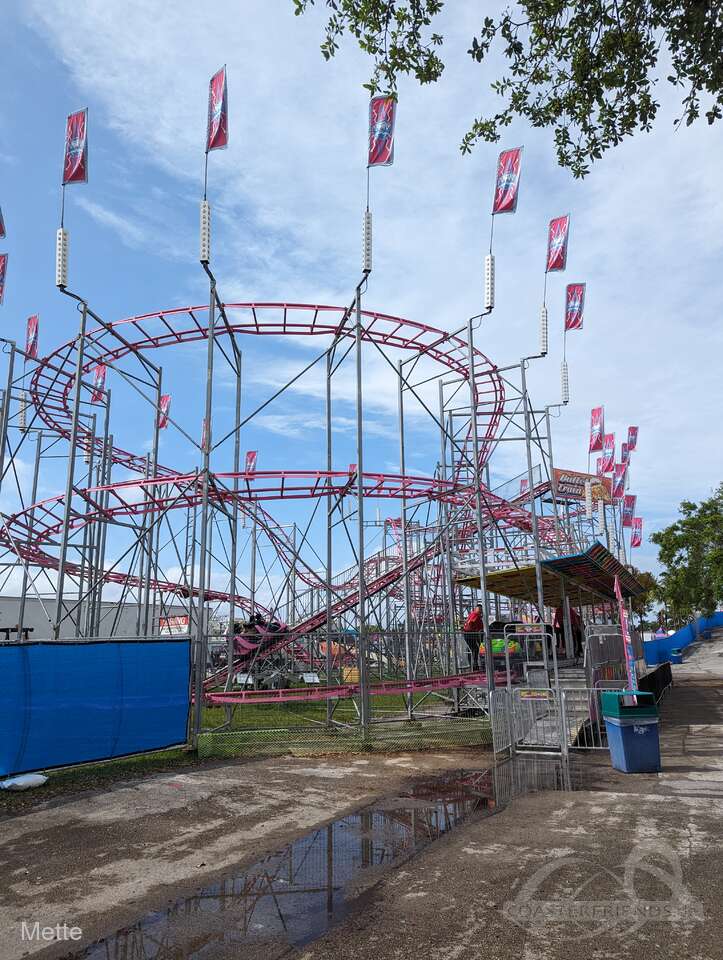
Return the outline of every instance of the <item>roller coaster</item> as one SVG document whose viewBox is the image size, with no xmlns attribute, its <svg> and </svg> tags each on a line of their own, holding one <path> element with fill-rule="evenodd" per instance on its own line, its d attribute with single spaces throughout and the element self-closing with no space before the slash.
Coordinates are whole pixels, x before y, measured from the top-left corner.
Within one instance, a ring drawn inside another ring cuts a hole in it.
<svg viewBox="0 0 723 960">
<path fill-rule="evenodd" d="M 420 643 L 424 630 L 418 614 L 423 593 L 434 612 L 427 627 L 456 616 L 451 604 L 455 563 L 467 553 L 479 557 L 479 532 L 474 513 L 475 484 L 490 460 L 506 411 L 506 378 L 488 358 L 458 333 L 365 309 L 359 313 L 361 343 L 431 365 L 431 377 L 450 377 L 470 393 L 462 429 L 441 427 L 450 456 L 450 467 L 428 476 L 348 470 L 237 470 L 210 473 L 207 510 L 229 517 L 231 538 L 236 540 L 239 515 L 267 537 L 288 578 L 290 571 L 311 597 L 327 592 L 327 602 L 314 611 L 294 612 L 284 631 L 235 640 L 233 670 L 248 669 L 287 649 L 303 662 L 303 638 L 322 633 L 337 635 L 344 622 L 352 624 L 359 605 L 359 574 L 366 600 L 380 596 L 406 599 L 402 629 Z M 176 511 L 188 517 L 203 505 L 203 490 L 199 470 L 182 472 L 114 444 L 107 428 L 103 437 L 91 430 L 89 415 L 74 417 L 73 398 L 78 375 L 82 390 L 94 391 L 89 379 L 100 364 L 113 371 L 127 358 L 147 369 L 146 358 L 163 350 L 209 339 L 208 306 L 193 306 L 146 314 L 91 328 L 78 337 L 41 356 L 19 384 L 21 409 L 15 414 L 21 439 L 14 456 L 37 422 L 48 435 L 68 441 L 103 482 L 72 486 L 72 492 L 34 502 L 4 518 L 0 541 L 25 569 L 58 570 L 62 562 L 53 548 L 62 539 L 82 538 L 82 563 L 63 562 L 71 599 L 59 593 L 55 632 L 66 619 L 76 622 L 76 636 L 98 635 L 100 602 L 104 586 L 111 583 L 136 594 L 138 605 L 152 606 L 150 632 L 157 631 L 164 606 L 172 598 L 189 604 L 188 632 L 199 622 L 198 602 L 233 607 L 245 615 L 273 616 L 273 609 L 248 593 L 214 589 L 187 576 L 176 582 L 158 576 L 159 564 L 148 532 L 153 522 Z M 388 523 L 396 538 L 395 550 L 374 553 L 330 582 L 307 562 L 269 510 L 271 502 L 322 499 L 337 505 L 361 492 L 363 499 L 399 502 L 403 519 Z M 222 305 L 223 319 L 212 332 L 221 350 L 226 339 L 237 352 L 238 343 L 252 337 L 315 338 L 332 344 L 327 353 L 356 338 L 355 326 L 349 324 L 349 308 L 310 304 L 246 302 Z M 482 535 L 513 563 L 530 550 L 532 537 L 553 551 L 571 538 L 569 528 L 562 534 L 557 516 L 533 516 L 530 505 L 550 494 L 550 479 L 540 476 L 531 493 L 505 498 L 480 482 Z M 446 623 L 446 650 L 422 665 L 417 654 L 415 670 L 404 679 L 369 685 L 369 693 L 407 693 L 483 684 L 485 675 L 462 675 L 454 668 L 458 630 Z M 311 691 L 232 691 L 226 669 L 203 673 L 204 696 L 209 703 L 299 701 L 355 695 L 358 685 L 332 683 Z M 130 524 L 138 526 L 137 543 L 144 539 L 150 555 L 144 571 L 104 564 L 107 529 Z M 408 512 L 421 504 L 435 506 L 437 517 L 420 539 L 406 529 Z M 112 468 L 124 468 L 136 477 L 110 483 Z M 440 597 L 429 598 L 430 590 L 447 595 L 447 606 L 439 616 Z M 413 391 L 399 364 L 399 383 Z M 26 384 L 33 414 L 23 408 Z M 375 622 L 378 630 L 392 628 L 387 609 L 387 623 Z M 183 568 L 192 563 L 187 542 Z M 89 609 L 81 626 L 84 594 Z M 473 447 L 472 404 L 477 428 Z"/>
</svg>

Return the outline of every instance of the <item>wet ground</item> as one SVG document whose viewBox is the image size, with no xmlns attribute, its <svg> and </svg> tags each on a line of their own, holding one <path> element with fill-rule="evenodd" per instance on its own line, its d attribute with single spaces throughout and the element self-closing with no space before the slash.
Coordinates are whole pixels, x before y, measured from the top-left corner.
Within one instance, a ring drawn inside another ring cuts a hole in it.
<svg viewBox="0 0 723 960">
<path fill-rule="evenodd" d="M 0 823 L 0 867 L 6 882 L 0 893 L 0 957 L 81 957 L 108 960 L 299 957 L 303 960 L 416 960 L 422 952 L 427 960 L 610 958 L 714 960 L 723 956 L 723 643 L 709 646 L 674 672 L 676 687 L 663 702 L 661 734 L 663 773 L 631 776 L 612 771 L 607 753 L 579 755 L 569 769 L 543 758 L 524 758 L 492 768 L 479 751 L 315 761 L 288 758 L 164 776 L 48 807 Z M 84 928 L 82 942 L 48 947 L 18 941 L 19 918 L 37 916 L 40 921 L 77 923 Z"/>
<path fill-rule="evenodd" d="M 286 955 L 291 947 L 301 948 L 322 935 L 351 912 L 362 908 L 369 891 L 390 871 L 411 860 L 437 840 L 460 826 L 491 816 L 505 808 L 515 796 L 539 790 L 566 790 L 581 782 L 581 768 L 567 769 L 554 760 L 520 758 L 492 768 L 454 771 L 417 781 L 407 789 L 311 832 L 242 871 L 176 901 L 163 911 L 152 913 L 85 950 L 66 956 L 86 960 L 106 960 L 110 957 L 159 957 L 218 958 L 259 954 L 270 960 Z"/>
</svg>

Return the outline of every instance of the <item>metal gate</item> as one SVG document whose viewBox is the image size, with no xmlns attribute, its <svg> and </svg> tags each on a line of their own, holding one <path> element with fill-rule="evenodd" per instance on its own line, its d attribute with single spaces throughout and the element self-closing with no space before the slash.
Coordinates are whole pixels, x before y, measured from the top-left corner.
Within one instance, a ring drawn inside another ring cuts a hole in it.
<svg viewBox="0 0 723 960">
<path fill-rule="evenodd" d="M 517 749 L 538 749 L 561 752 L 563 743 L 561 715 L 561 698 L 559 692 L 549 687 L 517 687 L 512 692 L 512 721 L 515 744 Z"/>
<path fill-rule="evenodd" d="M 489 713 L 492 730 L 493 748 L 495 754 L 511 751 L 513 746 L 511 699 L 512 692 L 506 688 L 497 688 L 489 693 Z"/>
<path fill-rule="evenodd" d="M 490 708 L 494 753 L 511 752 L 541 751 L 565 754 L 573 750 L 608 749 L 601 709 L 600 695 L 603 688 L 588 688 L 516 687 L 511 690 L 499 688 L 491 693 Z M 621 682 L 605 686 L 624 686 Z"/>
</svg>

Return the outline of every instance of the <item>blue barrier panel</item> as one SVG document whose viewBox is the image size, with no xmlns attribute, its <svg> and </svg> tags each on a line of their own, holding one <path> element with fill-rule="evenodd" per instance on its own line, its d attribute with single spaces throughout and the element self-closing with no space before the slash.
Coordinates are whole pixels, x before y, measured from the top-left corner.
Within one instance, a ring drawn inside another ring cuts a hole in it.
<svg viewBox="0 0 723 960">
<path fill-rule="evenodd" d="M 704 640 L 709 639 L 712 630 L 723 627 L 723 611 L 719 611 L 707 618 L 702 617 L 680 629 L 671 635 L 661 639 L 658 648 L 658 662 L 664 662 L 668 660 L 673 649 L 684 649 L 699 639 Z"/>
<path fill-rule="evenodd" d="M 185 742 L 189 701 L 189 640 L 152 641 L 52 642 L 0 644 L 0 776 L 114 757 L 167 747 Z"/>
</svg>

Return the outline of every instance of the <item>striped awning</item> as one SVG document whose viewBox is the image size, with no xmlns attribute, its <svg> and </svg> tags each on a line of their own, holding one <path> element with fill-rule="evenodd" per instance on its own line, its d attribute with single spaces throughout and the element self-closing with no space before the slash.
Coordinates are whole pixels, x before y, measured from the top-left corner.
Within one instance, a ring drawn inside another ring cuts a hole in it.
<svg viewBox="0 0 723 960">
<path fill-rule="evenodd" d="M 572 600 L 582 605 L 592 605 L 604 601 L 615 601 L 614 578 L 619 577 L 623 597 L 633 597 L 645 592 L 644 588 L 626 566 L 622 565 L 601 543 L 595 543 L 585 553 L 542 560 L 542 578 L 545 604 L 551 606 L 561 605 L 563 587 Z M 492 571 L 487 574 L 487 589 L 500 595 L 535 603 L 537 599 L 537 584 L 534 564 L 528 566 Z M 480 577 L 474 575 L 457 577 L 456 582 L 460 585 L 479 589 Z"/>
</svg>

